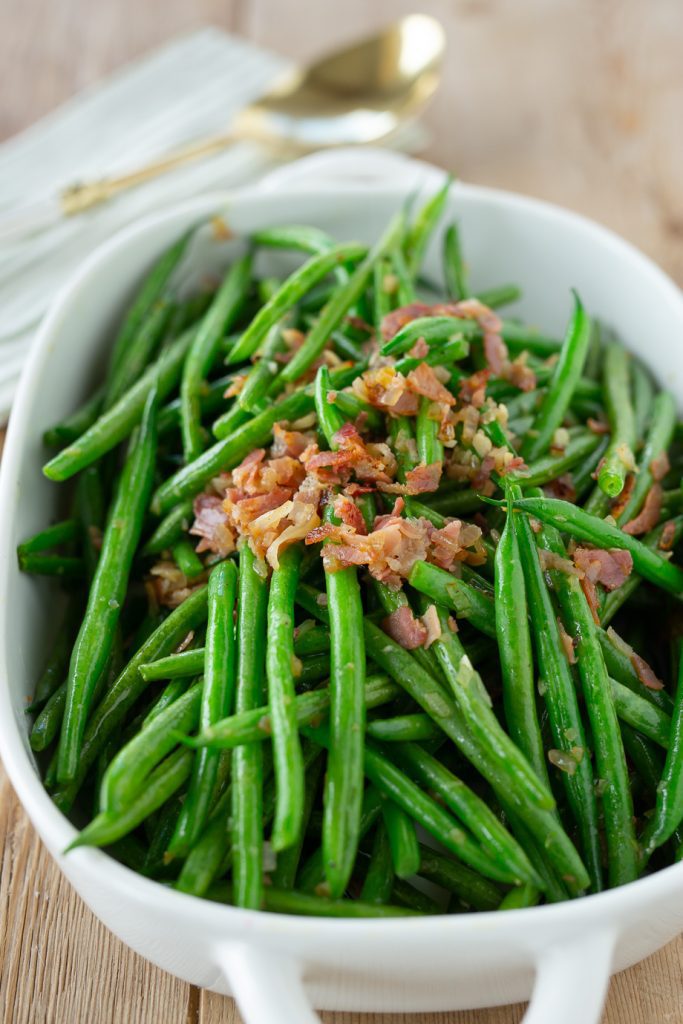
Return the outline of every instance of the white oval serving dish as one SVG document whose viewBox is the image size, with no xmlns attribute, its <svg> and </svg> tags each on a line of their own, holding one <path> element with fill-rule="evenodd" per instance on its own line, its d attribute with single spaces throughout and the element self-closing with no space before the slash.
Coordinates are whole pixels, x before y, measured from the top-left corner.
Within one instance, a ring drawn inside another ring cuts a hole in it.
<svg viewBox="0 0 683 1024">
<path fill-rule="evenodd" d="M 0 753 L 19 798 L 57 863 L 90 908 L 116 935 L 149 960 L 189 982 L 234 995 L 248 1024 L 304 1024 L 318 1020 L 310 1007 L 401 1012 L 474 1008 L 533 998 L 526 1024 L 596 1024 L 610 975 L 651 953 L 683 929 L 683 862 L 621 889 L 565 904 L 516 911 L 394 920 L 334 920 L 297 918 L 233 909 L 174 892 L 134 874 L 96 849 L 78 849 L 65 857 L 62 852 L 76 832 L 43 790 L 28 743 L 25 705 L 43 661 L 51 614 L 50 588 L 19 573 L 14 550 L 19 540 L 48 522 L 60 490 L 42 477 L 42 431 L 76 407 L 93 379 L 108 331 L 140 277 L 157 255 L 191 224 L 220 211 L 237 233 L 280 222 L 313 223 L 344 239 L 373 240 L 399 204 L 418 186 L 429 192 L 442 183 L 442 171 L 395 154 L 365 151 L 313 156 L 276 172 L 258 187 L 197 199 L 125 230 L 91 256 L 63 292 L 42 325 L 16 398 L 2 464 L 0 490 Z M 673 283 L 637 250 L 601 227 L 565 210 L 511 194 L 459 184 L 452 189 L 451 213 L 458 217 L 476 289 L 512 280 L 523 285 L 524 299 L 516 309 L 547 332 L 562 332 L 570 309 L 569 289 L 576 286 L 589 310 L 611 324 L 683 403 L 680 344 L 683 333 L 683 297 Z M 436 244 L 430 256 L 436 269 L 439 255 Z"/>
</svg>

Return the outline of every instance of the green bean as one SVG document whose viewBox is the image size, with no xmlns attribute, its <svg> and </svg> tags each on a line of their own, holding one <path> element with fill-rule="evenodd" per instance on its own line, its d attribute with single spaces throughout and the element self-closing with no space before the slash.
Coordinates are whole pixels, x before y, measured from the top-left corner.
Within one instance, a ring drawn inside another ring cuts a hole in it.
<svg viewBox="0 0 683 1024">
<path fill-rule="evenodd" d="M 415 302 L 416 296 L 415 281 L 411 272 L 400 244 L 395 244 L 388 254 L 391 267 L 397 282 L 396 295 L 396 302 L 399 307 Z"/>
<path fill-rule="evenodd" d="M 524 885 L 509 891 L 502 900 L 498 908 L 500 910 L 507 910 L 520 909 L 532 907 L 538 904 L 540 897 L 540 891 L 526 882 Z"/>
<path fill-rule="evenodd" d="M 444 279 L 446 290 L 450 299 L 456 302 L 465 298 L 470 294 L 467 276 L 467 269 L 462 255 L 458 223 L 453 222 L 448 227 L 443 236 L 443 261 Z"/>
<path fill-rule="evenodd" d="M 61 685 L 67 673 L 76 624 L 80 614 L 80 603 L 71 598 L 68 604 L 63 618 L 60 623 L 51 652 L 35 688 L 32 703 L 27 707 L 26 712 L 32 712 L 46 703 Z"/>
<path fill-rule="evenodd" d="M 133 340 L 154 305 L 166 290 L 171 276 L 183 257 L 192 234 L 191 231 L 186 233 L 160 256 L 143 282 L 126 314 L 113 343 L 110 364 L 110 374 L 114 372 L 126 355 Z"/>
<path fill-rule="evenodd" d="M 572 480 L 577 502 L 582 501 L 594 482 L 594 474 L 603 457 L 609 443 L 609 438 L 605 436 L 600 438 L 597 446 L 579 467 L 572 469 Z M 593 488 L 604 498 L 606 497 L 599 488 Z M 590 511 L 588 501 L 584 507 L 586 511 Z"/>
<path fill-rule="evenodd" d="M 452 176 L 448 175 L 443 186 L 428 199 L 418 212 L 413 223 L 406 230 L 403 246 L 403 250 L 411 275 L 415 277 L 421 265 L 428 242 L 445 208 L 452 183 Z"/>
<path fill-rule="evenodd" d="M 598 820 L 592 769 L 587 752 L 587 744 L 570 667 L 562 645 L 558 624 L 540 564 L 535 538 L 528 519 L 510 514 L 512 518 L 523 567 L 539 672 L 543 680 L 543 698 L 547 709 L 553 740 L 567 766 L 562 772 L 562 781 L 573 816 L 579 828 L 584 856 L 594 890 L 602 888 L 602 873 L 599 843 Z M 519 489 L 512 486 L 511 494 L 517 493 Z"/>
<path fill-rule="evenodd" d="M 602 605 L 600 618 L 603 628 L 607 627 L 617 612 L 639 587 L 643 579 L 636 573 L 632 572 L 626 580 L 616 589 L 606 594 Z M 642 542 L 654 551 L 660 550 L 659 546 L 666 523 L 662 523 L 643 537 Z M 673 521 L 673 539 L 672 547 L 676 546 L 683 535 L 683 516 L 678 516 Z"/>
<path fill-rule="evenodd" d="M 586 871 L 574 847 L 549 810 L 538 808 L 530 801 L 520 801 L 519 796 L 510 785 L 510 780 L 504 765 L 493 764 L 473 741 L 457 706 L 430 674 L 420 667 L 410 654 L 384 634 L 371 621 L 365 620 L 366 649 L 373 661 L 383 669 L 412 696 L 415 701 L 433 718 L 481 774 L 497 790 L 508 794 L 519 814 L 535 834 L 541 836 L 549 856 L 567 879 L 572 892 L 580 892 L 587 883 Z"/>
<path fill-rule="evenodd" d="M 335 448 L 334 437 L 337 432 L 344 425 L 345 420 L 342 414 L 328 398 L 330 387 L 329 369 L 325 366 L 320 366 L 316 374 L 314 399 L 318 425 L 329 447 Z"/>
<path fill-rule="evenodd" d="M 233 756 L 232 814 L 233 874 L 236 906 L 258 909 L 263 902 L 263 823 L 262 816 L 263 794 L 263 755 L 259 743 L 245 744 L 236 747 Z M 265 644 L 268 591 L 267 581 L 257 570 L 257 560 L 247 543 L 243 542 L 239 549 L 239 579 L 237 633 L 237 665 L 235 707 L 236 717 L 259 709 L 265 697 Z"/>
<path fill-rule="evenodd" d="M 22 572 L 38 575 L 62 577 L 70 579 L 82 579 L 85 574 L 85 565 L 82 559 L 77 557 L 46 554 L 21 554 L 18 559 L 19 567 Z"/>
<path fill-rule="evenodd" d="M 422 561 L 416 561 L 408 577 L 410 585 L 428 597 L 454 611 L 458 617 L 466 618 L 479 630 L 488 636 L 496 637 L 494 605 L 490 598 L 470 584 L 435 566 Z"/>
<path fill-rule="evenodd" d="M 365 716 L 364 686 L 366 660 L 363 627 L 363 609 L 356 568 L 350 567 L 325 574 L 330 630 L 330 742 L 326 774 L 323 827 L 323 850 L 326 877 L 333 897 L 341 896 L 349 881 L 357 853 L 364 778 L 363 759 Z M 320 420 L 325 433 L 334 429 L 334 422 Z M 333 520 L 332 509 L 329 505 L 324 517 L 328 522 Z M 326 394 L 324 370 L 317 373 Z"/>
<path fill-rule="evenodd" d="M 253 413 L 259 410 L 259 405 L 266 397 L 272 383 L 276 377 L 280 367 L 276 357 L 286 348 L 282 332 L 282 322 L 272 327 L 259 351 L 257 360 L 247 373 L 236 400 L 236 405 L 240 410 Z"/>
<path fill-rule="evenodd" d="M 582 431 L 571 438 L 565 449 L 559 454 L 550 453 L 540 457 L 528 465 L 527 470 L 516 471 L 507 475 L 507 479 L 511 482 L 519 482 L 524 487 L 537 487 L 546 484 L 567 472 L 577 463 L 582 461 L 591 455 L 599 445 L 600 437 L 590 431 Z"/>
<path fill-rule="evenodd" d="M 529 874 L 530 867 L 528 857 L 484 801 L 474 791 L 417 743 L 402 743 L 392 748 L 392 752 L 398 763 L 412 778 L 431 792 L 435 793 L 445 805 L 470 831 L 490 857 L 498 862 L 500 866 L 514 869 L 520 877 Z"/>
<path fill-rule="evenodd" d="M 300 657 L 327 652 L 330 648 L 330 640 L 329 631 L 323 627 L 315 624 L 313 620 L 308 620 L 296 628 L 294 642 L 295 654 Z"/>
<path fill-rule="evenodd" d="M 672 718 L 667 712 L 647 701 L 627 687 L 610 678 L 610 688 L 616 712 L 620 720 L 626 723 L 663 748 L 669 749 Z"/>
<path fill-rule="evenodd" d="M 633 404 L 635 427 L 635 435 L 637 440 L 642 439 L 645 435 L 646 428 L 651 416 L 653 403 L 655 398 L 653 381 L 650 375 L 638 362 L 634 361 L 632 365 Z"/>
<path fill-rule="evenodd" d="M 365 771 L 368 778 L 384 796 L 395 803 L 460 860 L 489 877 L 497 880 L 515 882 L 517 876 L 510 870 L 501 870 L 443 808 L 422 791 L 371 744 L 367 742 L 364 753 Z M 307 726 L 304 733 L 325 747 L 329 745 L 329 733 L 324 726 L 315 727 Z"/>
<path fill-rule="evenodd" d="M 502 890 L 488 879 L 432 849 L 422 845 L 420 846 L 421 862 L 419 872 L 420 876 L 456 895 L 465 906 L 481 911 L 496 909 L 502 897 Z"/>
<path fill-rule="evenodd" d="M 271 248 L 285 249 L 309 253 L 320 253 L 328 251 L 334 244 L 334 239 L 326 232 L 316 227 L 307 225 L 279 225 L 274 227 L 260 229 L 252 235 L 252 240 L 255 245 Z"/>
<path fill-rule="evenodd" d="M 556 365 L 547 391 L 537 412 L 533 430 L 528 433 L 521 447 L 521 454 L 527 462 L 539 458 L 550 446 L 555 431 L 561 424 L 571 400 L 578 380 L 582 374 L 590 341 L 591 322 L 575 292 L 574 294 L 574 312 Z"/>
<path fill-rule="evenodd" d="M 505 285 L 495 286 L 488 289 L 477 292 L 474 297 L 478 299 L 481 303 L 491 309 L 496 309 L 501 306 L 511 304 L 521 298 L 522 293 L 520 287 L 514 284 L 503 284 Z"/>
<path fill-rule="evenodd" d="M 416 438 L 418 453 L 421 463 L 428 465 L 437 463 L 441 465 L 444 459 L 444 448 L 439 438 L 439 422 L 430 415 L 432 404 L 428 398 L 421 396 L 416 427 Z"/>
<path fill-rule="evenodd" d="M 661 781 L 657 787 L 655 812 L 648 825 L 642 840 L 646 856 L 667 841 L 679 827 L 683 817 L 683 658 L 680 653 L 680 644 L 677 687 L 670 734 L 670 741 Z"/>
<path fill-rule="evenodd" d="M 426 342 L 437 345 L 440 353 L 447 344 L 456 345 L 463 354 L 458 358 L 464 358 L 469 353 L 469 343 L 467 336 L 476 335 L 477 327 L 475 322 L 452 316 L 425 316 L 411 320 L 398 331 L 391 340 L 385 342 L 381 350 L 382 355 L 399 355 L 409 351 L 420 338 Z"/>
<path fill-rule="evenodd" d="M 110 451 L 130 434 L 142 417 L 146 402 L 151 392 L 156 391 L 159 400 L 163 399 L 177 384 L 185 357 L 194 336 L 194 329 L 190 329 L 170 345 L 118 402 L 105 412 L 80 436 L 45 465 L 43 472 L 48 479 L 59 482 L 66 480 Z"/>
<path fill-rule="evenodd" d="M 404 375 L 415 369 L 423 362 L 430 366 L 438 366 L 450 372 L 451 388 L 460 375 L 460 370 L 451 365 L 465 358 L 469 353 L 469 342 L 456 335 L 453 339 L 437 347 L 430 348 L 424 358 L 412 357 L 408 355 L 401 357 L 395 364 L 394 369 Z"/>
<path fill-rule="evenodd" d="M 350 307 L 354 305 L 365 290 L 372 274 L 375 263 L 385 255 L 398 238 L 403 229 L 403 216 L 395 217 L 383 235 L 352 272 L 347 282 L 339 286 L 321 312 L 319 318 L 308 334 L 305 341 L 285 366 L 280 375 L 283 384 L 294 381 L 304 373 L 319 356 L 333 330 L 336 329 Z"/>
<path fill-rule="evenodd" d="M 58 787 L 52 798 L 62 810 L 68 811 L 91 766 L 117 727 L 145 689 L 146 684 L 139 672 L 139 666 L 162 656 L 173 650 L 184 638 L 190 630 L 201 624 L 206 616 L 206 586 L 196 590 L 155 629 L 120 673 L 92 715 L 86 728 L 76 775 L 71 783 Z"/>
<path fill-rule="evenodd" d="M 183 677 L 170 680 L 145 716 L 141 723 L 141 731 L 146 729 L 149 724 L 157 718 L 159 714 L 172 704 L 188 690 L 191 681 L 189 677 Z"/>
<path fill-rule="evenodd" d="M 304 844 L 306 830 L 310 820 L 314 802 L 318 793 L 319 785 L 323 767 L 323 760 L 320 749 L 315 745 L 316 756 L 312 765 L 308 766 L 305 778 L 305 792 L 303 822 L 303 828 L 296 843 L 281 851 L 277 856 L 276 866 L 270 875 L 270 883 L 278 889 L 291 890 L 294 886 Z"/>
<path fill-rule="evenodd" d="M 256 352 L 273 326 L 317 283 L 333 270 L 347 263 L 355 263 L 363 258 L 367 251 L 366 247 L 353 243 L 326 248 L 314 255 L 286 279 L 278 291 L 259 311 L 229 353 L 226 362 L 233 364 L 245 361 Z M 348 303 L 349 307 L 355 301 L 355 297 Z M 338 320 L 331 327 L 338 326 Z M 347 307 L 342 312 L 342 316 L 346 311 Z"/>
<path fill-rule="evenodd" d="M 631 658 L 634 652 L 611 627 L 606 631 L 600 628 L 598 635 L 606 665 L 610 676 L 642 698 L 655 705 L 670 715 L 673 708 L 672 699 L 664 689 L 656 690 L 645 686 L 641 680 Z"/>
<path fill-rule="evenodd" d="M 663 772 L 664 762 L 664 756 L 658 747 L 627 724 L 622 721 L 621 726 L 623 743 L 627 754 L 635 773 L 634 786 L 634 793 L 637 786 L 643 800 L 647 802 L 648 811 L 655 801 L 657 788 Z"/>
<path fill-rule="evenodd" d="M 389 263 L 385 258 L 376 262 L 373 271 L 373 315 L 375 330 L 378 337 L 380 336 L 383 319 L 392 310 L 392 292 L 386 288 L 391 275 L 391 268 Z"/>
<path fill-rule="evenodd" d="M 141 534 L 143 518 L 151 490 L 156 451 L 156 393 L 152 391 L 147 402 L 139 434 L 133 443 L 121 476 L 102 543 L 101 553 L 89 593 L 85 615 L 71 656 L 66 702 L 60 740 L 58 768 L 58 781 L 63 784 L 73 780 L 77 770 L 84 732 L 90 713 L 93 691 L 110 653 L 114 633 L 126 593 L 132 561 Z"/>
<path fill-rule="evenodd" d="M 385 800 L 382 805 L 382 812 L 384 824 L 388 835 L 394 874 L 399 878 L 406 879 L 417 873 L 420 866 L 420 853 L 414 824 L 411 818 L 398 806 L 390 800 Z"/>
<path fill-rule="evenodd" d="M 609 886 L 619 886 L 638 877 L 637 847 L 633 819 L 633 803 L 629 785 L 626 761 L 608 674 L 592 613 L 577 577 L 560 571 L 551 571 L 551 577 L 560 605 L 568 634 L 574 644 L 576 661 L 592 735 L 596 776 L 605 781 L 601 796 L 607 845 Z M 565 558 L 567 554 L 558 532 L 546 526 L 538 536 L 544 549 Z M 654 711 L 651 706 L 642 701 L 643 706 Z"/>
<path fill-rule="evenodd" d="M 207 481 L 221 472 L 235 467 L 255 448 L 267 442 L 271 436 L 274 424 L 279 421 L 294 421 L 313 409 L 313 398 L 304 391 L 298 391 L 270 407 L 228 436 L 217 442 L 191 463 L 181 469 L 157 489 L 152 502 L 152 509 L 161 514 L 168 512 L 179 502 L 198 493 Z"/>
<path fill-rule="evenodd" d="M 231 809 L 231 787 L 227 787 L 218 801 L 204 830 L 185 860 L 175 885 L 177 890 L 196 896 L 204 896 L 220 872 L 228 868 L 232 859 L 231 837 L 229 825 L 229 817 Z"/>
<path fill-rule="evenodd" d="M 66 683 L 62 683 L 51 695 L 38 715 L 33 724 L 29 739 L 32 751 L 39 752 L 48 748 L 59 731 L 62 722 L 67 692 Z"/>
<path fill-rule="evenodd" d="M 208 582 L 208 612 L 204 672 L 199 719 L 199 728 L 207 728 L 225 717 L 231 709 L 234 696 L 236 659 L 233 617 L 237 584 L 237 571 L 233 562 L 225 561 L 213 567 Z M 209 749 L 199 749 L 196 755 L 187 796 L 168 852 L 175 856 L 184 856 L 199 836 L 208 817 L 212 795 L 216 786 L 219 754 Z"/>
<path fill-rule="evenodd" d="M 626 477 L 633 462 L 633 451 L 636 441 L 636 427 L 631 395 L 631 357 L 621 344 L 614 341 L 605 346 L 603 366 L 603 383 L 606 407 L 611 429 L 611 439 L 601 467 L 598 472 L 598 484 L 602 491 L 611 498 L 618 496 L 623 489 Z"/>
<path fill-rule="evenodd" d="M 624 533 L 618 528 L 561 499 L 527 497 L 514 500 L 513 507 L 549 524 L 579 540 L 586 541 L 600 548 L 622 548 L 631 553 L 635 570 L 647 580 L 678 597 L 683 593 L 683 570 L 663 558 L 640 541 Z"/>
<path fill-rule="evenodd" d="M 544 780 L 538 777 L 529 763 L 500 725 L 491 708 L 491 701 L 480 677 L 473 668 L 457 635 L 449 626 L 447 611 L 437 606 L 437 612 L 441 628 L 440 635 L 433 643 L 443 675 L 448 683 L 473 738 L 484 751 L 497 762 L 505 766 L 518 791 L 528 800 L 540 806 L 549 806 L 549 790 Z"/>
<path fill-rule="evenodd" d="M 168 326 L 174 310 L 174 305 L 167 296 L 161 296 L 152 305 L 135 333 L 130 339 L 125 352 L 112 367 L 109 374 L 103 401 L 103 408 L 107 409 L 116 403 L 138 379 L 149 363 L 158 345 Z"/>
<path fill-rule="evenodd" d="M 369 865 L 360 894 L 360 901 L 379 904 L 385 904 L 390 900 L 394 881 L 391 849 L 385 824 L 381 819 L 375 828 Z"/>
<path fill-rule="evenodd" d="M 202 695 L 202 681 L 191 686 L 184 694 L 149 721 L 146 727 L 136 733 L 128 743 L 121 747 L 108 766 L 99 789 L 99 804 L 101 812 L 114 813 L 122 812 L 146 787 L 151 773 L 157 766 L 178 744 L 178 733 L 189 732 L 196 728 L 199 718 Z"/>
<path fill-rule="evenodd" d="M 291 890 L 281 890 L 270 887 L 265 890 L 264 899 L 264 908 L 272 913 L 294 914 L 306 916 L 342 918 L 388 918 L 412 916 L 415 912 L 409 908 L 387 904 L 365 903 L 358 900 L 339 899 L 335 900 Z M 207 894 L 209 898 L 228 903 L 232 900 L 232 889 L 229 883 L 221 883 L 210 890 Z"/>
<path fill-rule="evenodd" d="M 409 882 L 395 877 L 392 886 L 391 900 L 399 905 L 422 915 L 435 915 L 440 913 L 441 909 L 437 901 L 416 886 Z"/>
<path fill-rule="evenodd" d="M 266 670 L 273 741 L 274 766 L 277 785 L 276 809 L 271 842 L 276 852 L 296 843 L 301 831 L 304 800 L 304 781 L 303 760 L 297 726 L 295 700 L 295 682 L 292 666 L 294 654 L 293 634 L 294 616 L 294 597 L 298 580 L 301 555 L 299 546 L 291 546 L 281 553 L 278 567 L 272 574 L 267 616 Z"/>
<path fill-rule="evenodd" d="M 100 468 L 92 464 L 79 475 L 76 488 L 76 506 L 80 525 L 82 555 L 88 579 L 92 581 L 98 564 L 105 520 L 105 509 L 104 488 Z"/>
<path fill-rule="evenodd" d="M 367 724 L 366 733 L 374 739 L 383 743 L 390 742 L 409 742 L 433 739 L 441 737 L 441 731 L 424 712 L 397 716 L 386 719 L 375 719 Z"/>
<path fill-rule="evenodd" d="M 68 543 L 77 539 L 79 531 L 79 523 L 74 519 L 69 519 L 54 524 L 39 532 L 18 545 L 17 550 L 20 560 L 22 556 L 42 552 L 48 549 Z"/>
<path fill-rule="evenodd" d="M 188 538 L 182 538 L 172 546 L 172 552 L 173 558 L 179 570 L 188 579 L 193 579 L 204 572 L 204 565 L 196 553 L 195 548 Z"/>
<path fill-rule="evenodd" d="M 100 414 L 104 392 L 104 387 L 102 386 L 95 390 L 90 398 L 72 414 L 44 432 L 42 440 L 47 447 L 60 447 L 70 444 L 91 427 Z"/>
<path fill-rule="evenodd" d="M 68 846 L 67 850 L 86 845 L 99 847 L 109 845 L 129 833 L 161 806 L 183 785 L 190 773 L 192 762 L 192 753 L 181 749 L 176 751 L 160 764 L 150 776 L 144 789 L 135 800 L 119 812 L 102 812 L 91 821 Z"/>
<path fill-rule="evenodd" d="M 272 732 L 272 725 L 269 706 L 264 706 L 229 717 L 205 730 L 192 740 L 186 739 L 185 742 L 192 746 L 209 746 L 226 749 L 268 738 Z M 294 702 L 297 724 L 302 726 L 313 722 L 328 712 L 330 704 L 330 690 L 326 687 L 299 694 L 295 698 Z M 400 688 L 388 680 L 386 676 L 378 674 L 368 676 L 366 680 L 365 699 L 366 708 L 371 709 L 388 703 L 400 693 Z"/>
<path fill-rule="evenodd" d="M 189 499 L 176 504 L 159 524 L 152 535 L 144 545 L 142 549 L 142 555 L 151 555 L 158 554 L 162 551 L 171 548 L 181 540 L 191 524 L 193 513 L 193 501 Z"/>
<path fill-rule="evenodd" d="M 665 453 L 671 443 L 676 419 L 676 407 L 672 394 L 662 391 L 654 400 L 648 432 L 638 462 L 638 467 L 634 486 L 624 508 L 617 519 L 619 525 L 626 524 L 639 513 L 654 479 L 652 472 L 652 463 Z"/>
<path fill-rule="evenodd" d="M 226 391 L 233 385 L 238 374 L 233 372 L 210 381 L 203 381 L 199 389 L 200 410 L 202 417 L 214 413 L 223 408 Z M 178 396 L 160 409 L 158 420 L 159 438 L 165 437 L 180 427 L 180 416 L 181 400 Z"/>
<path fill-rule="evenodd" d="M 186 650 L 140 667 L 140 671 L 146 682 L 158 679 L 175 679 L 197 674 L 203 671 L 205 652 L 203 647 L 190 650 Z M 310 630 L 311 636 L 308 640 L 305 633 L 302 638 L 296 637 L 294 649 L 297 656 L 310 656 L 303 662 L 304 670 L 299 678 L 305 677 L 312 678 L 313 670 L 305 671 L 311 656 L 326 654 L 329 650 L 329 634 L 325 630 Z M 318 663 L 314 663 L 316 672 Z"/>
<path fill-rule="evenodd" d="M 147 877 L 159 879 L 163 878 L 173 871 L 173 867 L 166 855 L 167 844 L 173 832 L 182 804 L 182 793 L 176 793 L 160 810 L 145 852 L 142 867 L 140 872 Z"/>
<path fill-rule="evenodd" d="M 378 410 L 357 398 L 353 393 L 342 391 L 328 391 L 328 402 L 335 406 L 343 415 L 347 419 L 353 420 L 360 417 L 370 431 L 378 432 L 384 427 L 384 420 L 382 415 Z"/>
<path fill-rule="evenodd" d="M 541 780 L 549 786 L 547 766 L 537 711 L 534 667 L 529 626 L 527 597 L 520 551 L 511 516 L 508 516 L 496 550 L 495 561 L 495 623 L 503 686 L 503 702 L 506 721 L 511 738 L 525 755 Z"/>
<path fill-rule="evenodd" d="M 201 422 L 200 397 L 200 387 L 215 361 L 223 335 L 234 323 L 243 305 L 252 270 L 252 256 L 248 252 L 231 267 L 196 331 L 183 366 L 180 391 L 181 399 L 181 428 L 185 461 L 189 463 L 198 457 L 204 448 Z"/>
</svg>

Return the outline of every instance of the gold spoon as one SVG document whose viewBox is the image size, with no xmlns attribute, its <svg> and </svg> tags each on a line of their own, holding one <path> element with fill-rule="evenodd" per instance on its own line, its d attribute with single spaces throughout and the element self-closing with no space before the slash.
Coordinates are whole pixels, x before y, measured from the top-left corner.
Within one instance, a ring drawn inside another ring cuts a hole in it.
<svg viewBox="0 0 683 1024">
<path fill-rule="evenodd" d="M 417 14 L 403 18 L 374 36 L 325 57 L 308 67 L 291 72 L 272 89 L 238 115 L 229 132 L 191 143 L 163 158 L 122 176 L 68 187 L 60 195 L 63 212 L 68 215 L 77 214 L 117 194 L 188 162 L 215 153 L 237 141 L 250 140 L 276 147 L 302 152 L 328 147 L 377 143 L 384 141 L 404 123 L 418 113 L 437 88 L 445 38 L 440 23 L 428 16 Z"/>
</svg>

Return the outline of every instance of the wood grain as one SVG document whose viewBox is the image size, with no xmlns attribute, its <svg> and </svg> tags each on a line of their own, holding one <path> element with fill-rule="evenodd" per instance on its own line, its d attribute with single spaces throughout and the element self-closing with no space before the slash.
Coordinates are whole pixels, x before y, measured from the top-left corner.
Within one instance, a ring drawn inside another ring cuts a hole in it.
<svg viewBox="0 0 683 1024">
<path fill-rule="evenodd" d="M 510 188 L 548 198 L 595 217 L 637 243 L 683 283 L 683 133 L 680 128 L 683 109 L 683 4 L 676 0 L 442 0 L 425 0 L 419 8 L 441 19 L 450 39 L 443 86 L 426 119 L 432 137 L 426 156 L 468 180 Z M 240 1024 L 232 1001 L 195 989 L 156 969 L 128 950 L 99 924 L 59 875 L 25 817 L 0 769 L 0 1021 L 4 1024 L 46 1022 L 152 1024 Z M 4 76 L 0 111 L 0 138 L 9 136 L 117 66 L 178 33 L 210 23 L 244 34 L 256 42 L 301 59 L 415 9 L 414 0 L 348 0 L 335 5 L 308 0 L 147 0 L 98 0 L 4 0 L 0 12 L 0 67 Z M 612 981 L 604 1024 L 672 1024 L 683 1020 L 683 938 Z M 522 1006 L 491 1010 L 400 1017 L 407 1024 L 516 1024 L 522 1017 Z M 326 1013 L 325 1024 L 387 1024 L 388 1016 Z"/>
</svg>

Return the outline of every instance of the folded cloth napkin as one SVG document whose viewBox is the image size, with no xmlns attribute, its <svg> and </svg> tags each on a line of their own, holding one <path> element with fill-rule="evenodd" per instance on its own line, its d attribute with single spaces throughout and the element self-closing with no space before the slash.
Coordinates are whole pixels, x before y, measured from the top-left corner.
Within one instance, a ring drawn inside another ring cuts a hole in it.
<svg viewBox="0 0 683 1024">
<path fill-rule="evenodd" d="M 230 187 L 259 177 L 275 160 L 263 149 L 249 143 L 238 143 L 215 155 L 184 166 L 74 218 L 62 219 L 56 201 L 61 189 L 78 180 L 94 180 L 132 170 L 188 142 L 227 129 L 234 114 L 268 88 L 289 65 L 286 60 L 212 28 L 179 39 L 116 73 L 105 82 L 90 89 L 0 147 L 0 358 L 0 422 L 5 418 L 37 324 L 57 292 L 81 261 L 116 230 L 155 209 L 211 189 Z"/>
</svg>

